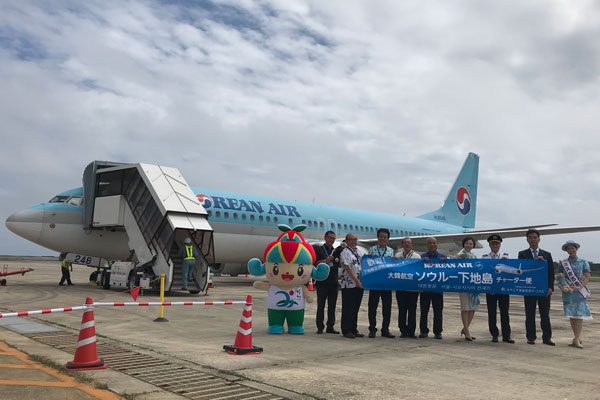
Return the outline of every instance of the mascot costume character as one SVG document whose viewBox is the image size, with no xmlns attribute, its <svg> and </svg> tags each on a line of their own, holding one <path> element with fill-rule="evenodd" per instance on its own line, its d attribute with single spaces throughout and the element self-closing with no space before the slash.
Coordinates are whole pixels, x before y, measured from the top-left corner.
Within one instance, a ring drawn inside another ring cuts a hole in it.
<svg viewBox="0 0 600 400">
<path fill-rule="evenodd" d="M 314 249 L 304 238 L 300 233 L 307 226 L 302 225 L 291 228 L 286 225 L 278 225 L 279 229 L 284 232 L 275 241 L 268 244 L 263 255 L 264 263 L 255 257 L 248 262 L 248 269 L 251 275 L 261 275 L 265 274 L 269 282 L 254 282 L 254 288 L 268 290 L 268 334 L 284 334 L 284 323 L 287 319 L 288 333 L 293 334 L 304 334 L 304 314 L 305 302 L 312 302 L 312 298 L 308 294 L 306 286 L 310 279 L 322 280 L 326 279 L 329 273 L 329 265 L 322 263 L 315 268 L 313 265 L 316 260 Z"/>
</svg>

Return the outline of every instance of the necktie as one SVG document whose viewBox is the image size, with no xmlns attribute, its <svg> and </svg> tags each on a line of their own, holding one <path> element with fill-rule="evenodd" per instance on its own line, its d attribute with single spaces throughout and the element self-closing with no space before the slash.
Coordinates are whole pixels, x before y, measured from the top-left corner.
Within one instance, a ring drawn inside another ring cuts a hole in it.
<svg viewBox="0 0 600 400">
<path fill-rule="evenodd" d="M 533 251 L 533 257 L 534 259 L 538 257 L 538 250 L 536 249 L 534 250 Z"/>
</svg>

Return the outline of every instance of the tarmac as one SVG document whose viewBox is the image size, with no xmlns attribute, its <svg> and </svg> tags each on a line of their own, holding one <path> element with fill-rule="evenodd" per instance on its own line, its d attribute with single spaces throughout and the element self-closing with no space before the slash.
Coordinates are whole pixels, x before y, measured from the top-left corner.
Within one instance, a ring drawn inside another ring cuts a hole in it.
<svg viewBox="0 0 600 400">
<path fill-rule="evenodd" d="M 96 388 L 84 383 L 79 382 L 71 376 L 60 372 L 41 363 L 32 361 L 26 354 L 11 347 L 0 341 L 0 383 L 2 399 L 31 399 L 35 398 L 52 400 L 65 399 L 89 399 L 112 400 L 122 398 L 109 391 Z"/>
<path fill-rule="evenodd" d="M 485 296 L 472 324 L 472 335 L 478 339 L 471 343 L 460 339 L 459 295 L 446 293 L 444 301 L 444 339 L 363 338 L 351 340 L 333 334 L 317 335 L 314 323 L 316 303 L 307 304 L 305 321 L 306 335 L 267 335 L 266 293 L 252 288 L 253 278 L 220 277 L 208 296 L 167 296 L 167 300 L 244 300 L 247 294 L 253 295 L 253 344 L 265 348 L 261 355 L 233 356 L 222 351 L 223 344 L 233 344 L 242 311 L 242 306 L 198 306 L 165 308 L 167 323 L 157 323 L 158 308 L 142 307 L 96 308 L 95 317 L 99 356 L 105 358 L 109 369 L 82 373 L 114 394 L 130 399 L 375 399 L 600 399 L 600 379 L 596 370 L 600 365 L 600 302 L 594 294 L 600 292 L 600 283 L 591 283 L 593 321 L 584 321 L 583 350 L 569 347 L 572 337 L 569 321 L 563 317 L 560 293 L 553 296 L 551 316 L 556 346 L 528 345 L 525 338 L 523 301 L 519 296 L 511 297 L 511 326 L 516 344 L 492 343 L 488 330 Z M 83 389 L 86 385 L 73 381 L 63 384 L 63 375 L 27 360 L 21 353 L 41 356 L 61 365 L 72 360 L 81 320 L 80 311 L 23 318 L 0 319 L 0 398 L 54 398 L 58 399 L 101 398 Z M 131 301 L 131 296 L 116 289 L 106 290 L 90 287 L 87 281 L 92 269 L 76 265 L 72 274 L 74 286 L 58 286 L 60 267 L 56 261 L 0 261 L 11 269 L 30 266 L 36 270 L 23 276 L 7 276 L 8 285 L 0 288 L 0 310 L 20 311 L 81 305 L 88 295 L 96 301 Z M 359 316 L 359 331 L 368 333 L 366 291 Z M 392 334 L 399 334 L 396 321 L 397 307 L 392 305 Z M 42 397 L 36 390 L 57 391 L 56 397 Z M 146 295 L 137 300 L 158 301 L 158 295 Z M 339 319 L 341 303 L 340 295 L 337 315 Z M 53 385 L 43 386 L 53 380 Z"/>
</svg>

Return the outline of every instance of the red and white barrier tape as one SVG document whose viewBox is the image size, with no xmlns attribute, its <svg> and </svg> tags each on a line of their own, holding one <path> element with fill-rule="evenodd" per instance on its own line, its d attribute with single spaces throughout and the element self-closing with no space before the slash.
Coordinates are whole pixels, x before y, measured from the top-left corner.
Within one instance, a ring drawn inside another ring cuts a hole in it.
<svg viewBox="0 0 600 400">
<path fill-rule="evenodd" d="M 243 304 L 247 303 L 244 301 L 218 301 L 176 302 L 167 301 L 163 302 L 94 302 L 93 305 L 99 307 L 112 307 L 135 306 L 176 306 L 180 305 L 184 306 L 201 305 L 224 305 Z"/>
<path fill-rule="evenodd" d="M 83 306 L 78 306 L 62 308 L 47 309 L 28 311 L 22 312 L 18 312 L 0 313 L 0 318 L 15 317 L 24 317 L 34 315 L 45 314 L 74 311 L 87 310 L 89 307 L 85 305 Z"/>
<path fill-rule="evenodd" d="M 35 315 L 65 312 L 77 311 L 91 309 L 95 307 L 113 307 L 136 306 L 144 307 L 153 306 L 182 306 L 205 305 L 223 305 L 246 304 L 246 301 L 193 301 L 191 302 L 94 302 L 91 306 L 87 305 L 61 308 L 47 309 L 19 312 L 0 313 L 0 318 L 15 317 L 23 317 Z"/>
</svg>

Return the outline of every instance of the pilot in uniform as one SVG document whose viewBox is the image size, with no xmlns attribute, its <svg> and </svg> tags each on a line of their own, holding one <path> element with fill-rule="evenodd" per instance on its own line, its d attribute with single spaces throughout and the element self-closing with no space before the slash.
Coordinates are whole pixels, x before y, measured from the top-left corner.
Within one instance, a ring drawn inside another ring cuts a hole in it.
<svg viewBox="0 0 600 400">
<path fill-rule="evenodd" d="M 514 343 L 514 341 L 511 337 L 511 332 L 509 316 L 509 295 L 505 294 L 486 294 L 486 301 L 488 313 L 488 322 L 490 334 L 492 335 L 492 342 L 496 343 L 498 340 L 499 331 L 497 325 L 497 308 L 500 308 L 500 316 L 502 337 L 502 341 L 508 343 Z M 500 252 L 500 248 L 502 240 L 501 236 L 497 234 L 492 234 L 487 239 L 491 251 L 489 253 L 482 255 L 482 258 L 493 259 L 508 259 L 509 255 L 506 253 Z"/>
</svg>

